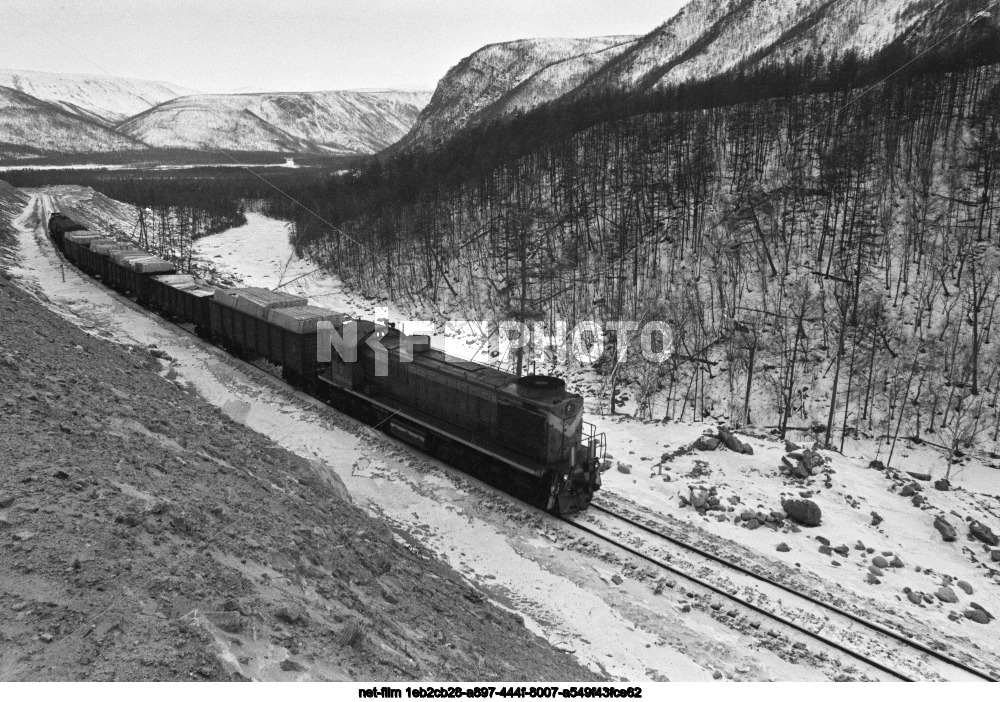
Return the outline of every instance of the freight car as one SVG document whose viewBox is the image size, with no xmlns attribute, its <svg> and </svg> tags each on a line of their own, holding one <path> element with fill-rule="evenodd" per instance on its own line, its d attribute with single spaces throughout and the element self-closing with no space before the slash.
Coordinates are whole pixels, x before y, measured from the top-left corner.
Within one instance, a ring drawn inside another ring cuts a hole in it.
<svg viewBox="0 0 1000 702">
<path fill-rule="evenodd" d="M 49 229 L 53 242 L 75 266 L 121 292 L 133 296 L 143 306 L 182 323 L 193 325 L 197 333 L 244 359 L 263 359 L 282 368 L 283 377 L 290 383 L 330 405 L 419 448 L 464 471 L 558 515 L 585 510 L 601 483 L 600 468 L 604 458 L 604 436 L 583 420 L 583 397 L 568 392 L 562 379 L 543 376 L 520 377 L 432 349 L 427 336 L 408 336 L 393 328 L 308 305 L 305 298 L 260 288 L 225 290 L 204 285 L 190 275 L 178 275 L 171 264 L 137 248 L 106 238 L 57 213 L 50 218 Z"/>
</svg>

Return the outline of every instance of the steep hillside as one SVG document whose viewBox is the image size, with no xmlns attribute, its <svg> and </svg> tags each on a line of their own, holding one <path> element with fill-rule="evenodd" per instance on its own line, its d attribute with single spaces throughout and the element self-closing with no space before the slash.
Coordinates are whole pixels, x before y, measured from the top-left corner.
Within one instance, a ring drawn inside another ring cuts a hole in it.
<svg viewBox="0 0 1000 702">
<path fill-rule="evenodd" d="M 399 144 L 404 148 L 437 144 L 467 126 L 477 125 L 566 96 L 594 95 L 608 92 L 647 93 L 656 89 L 710 79 L 731 71 L 800 62 L 807 57 L 827 60 L 853 52 L 862 59 L 903 42 L 917 51 L 947 43 L 961 43 L 974 32 L 995 31 L 1000 23 L 1000 0 L 796 0 L 693 0 L 671 19 L 642 38 L 620 37 L 580 40 L 529 40 L 487 46 L 462 60 L 442 78 L 432 100 L 412 131 Z"/>
<path fill-rule="evenodd" d="M 0 159 L 14 160 L 55 153 L 74 154 L 131 151 L 141 151 L 147 149 L 144 145 L 125 135 L 119 134 L 92 121 L 70 113 L 51 104 L 16 90 L 0 87 Z"/>
<path fill-rule="evenodd" d="M 613 36 L 585 39 L 532 39 L 489 45 L 468 56 L 451 69 L 439 83 L 430 102 L 413 129 L 399 145 L 405 147 L 434 142 L 465 126 L 519 109 L 525 109 L 558 97 L 575 88 L 598 68 L 629 46 L 637 38 L 625 36 Z"/>
<path fill-rule="evenodd" d="M 11 69 L 0 69 L 0 86 L 11 88 L 58 106 L 69 112 L 95 120 L 110 127 L 129 117 L 166 101 L 196 92 L 169 83 L 110 76 L 52 73 Z"/>
<path fill-rule="evenodd" d="M 330 91 L 310 93 L 270 93 L 231 95 L 203 95 L 183 97 L 165 103 L 123 122 L 118 128 L 121 133 L 155 147 L 170 148 L 353 154 L 371 154 L 400 139 L 414 123 L 420 111 L 431 97 L 426 92 L 370 92 Z"/>
<path fill-rule="evenodd" d="M 996 0 L 803 0 L 794 4 L 779 0 L 694 0 L 673 18 L 637 42 L 633 47 L 599 71 L 584 88 L 590 90 L 611 88 L 644 90 L 712 77 L 731 69 L 816 56 L 828 58 L 852 51 L 865 58 L 901 39 L 923 48 L 945 37 L 943 31 L 954 29 L 984 12 L 979 21 L 997 23 L 1000 5 Z"/>
</svg>

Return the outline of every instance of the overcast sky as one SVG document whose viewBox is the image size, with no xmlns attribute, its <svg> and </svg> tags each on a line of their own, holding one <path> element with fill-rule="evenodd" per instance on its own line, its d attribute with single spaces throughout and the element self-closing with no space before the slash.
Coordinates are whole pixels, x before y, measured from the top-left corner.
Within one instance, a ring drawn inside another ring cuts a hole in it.
<svg viewBox="0 0 1000 702">
<path fill-rule="evenodd" d="M 523 38 L 546 37 L 582 37 L 615 34 L 645 34 L 674 15 L 686 0 L 0 0 L 0 68 L 117 75 L 162 80 L 205 92 L 228 92 L 241 89 L 304 90 L 404 87 L 433 88 L 449 67 L 483 45 Z"/>
</svg>

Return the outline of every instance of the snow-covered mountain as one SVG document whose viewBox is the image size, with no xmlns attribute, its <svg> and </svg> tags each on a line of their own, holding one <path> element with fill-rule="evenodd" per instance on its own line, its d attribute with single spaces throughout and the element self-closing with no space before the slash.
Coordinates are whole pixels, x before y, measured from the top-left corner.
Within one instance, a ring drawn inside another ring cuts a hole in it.
<svg viewBox="0 0 1000 702">
<path fill-rule="evenodd" d="M 121 123 L 117 128 L 120 133 L 155 147 L 188 149 L 346 154 L 370 154 L 385 148 L 407 133 L 430 98 L 430 92 L 380 92 L 328 91 L 324 92 L 188 96 L 168 101 Z"/>
<path fill-rule="evenodd" d="M 517 109 L 526 109 L 556 98 L 577 87 L 597 69 L 629 47 L 638 38 L 629 36 L 612 36 L 584 39 L 529 39 L 489 45 L 475 52 L 450 69 L 438 85 L 429 104 L 412 130 L 401 143 L 400 147 L 428 143 L 447 136 L 466 126 L 500 116 Z"/>
<path fill-rule="evenodd" d="M 694 0 L 673 17 L 602 68 L 588 82 L 587 89 L 619 88 L 645 90 L 708 78 L 739 66 L 750 67 L 813 56 L 833 57 L 852 50 L 864 58 L 900 39 L 924 49 L 957 29 L 980 22 L 997 24 L 1000 14 L 999 0 L 786 0 Z"/>
<path fill-rule="evenodd" d="M 15 160 L 41 155 L 99 153 L 147 150 L 146 146 L 125 135 L 119 134 L 101 125 L 19 91 L 0 86 L 0 158 Z"/>
<path fill-rule="evenodd" d="M 437 144 L 465 126 L 484 122 L 567 95 L 610 90 L 642 91 L 709 78 L 732 69 L 798 60 L 810 55 L 828 58 L 855 50 L 860 57 L 869 56 L 899 40 L 920 48 L 927 48 L 943 40 L 961 41 L 963 33 L 1000 24 L 1000 0 L 693 0 L 672 18 L 642 38 L 618 37 L 578 40 L 527 40 L 486 46 L 460 61 L 440 80 L 431 102 L 399 147 Z"/>
<path fill-rule="evenodd" d="M 8 69 L 0 69 L 0 86 L 14 89 L 110 127 L 129 117 L 166 101 L 196 92 L 169 83 L 110 76 L 53 73 Z"/>
</svg>

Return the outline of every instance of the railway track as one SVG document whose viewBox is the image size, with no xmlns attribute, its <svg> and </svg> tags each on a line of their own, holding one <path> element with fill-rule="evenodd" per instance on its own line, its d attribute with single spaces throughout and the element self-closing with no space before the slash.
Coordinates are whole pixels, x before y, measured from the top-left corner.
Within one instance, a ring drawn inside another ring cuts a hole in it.
<svg viewBox="0 0 1000 702">
<path fill-rule="evenodd" d="M 939 674 L 950 670 L 953 674 L 947 679 L 997 681 L 997 677 L 930 647 L 910 637 L 837 606 L 816 598 L 675 537 L 613 509 L 592 503 L 587 513 L 565 520 L 575 528 L 612 545 L 643 561 L 693 583 L 710 592 L 850 657 L 869 667 L 903 681 L 915 681 L 927 678 L 893 663 L 891 654 L 907 651 L 934 659 L 933 670 Z M 714 568 L 722 567 L 722 573 L 753 584 L 755 590 L 761 589 L 792 598 L 806 612 L 824 617 L 831 625 L 839 623 L 843 636 L 836 637 L 822 633 L 826 623 L 815 629 L 771 608 L 766 607 L 680 567 L 609 534 L 607 525 L 600 525 L 609 518 L 618 522 L 620 531 L 636 533 L 659 541 L 675 552 L 680 549 L 701 559 L 705 565 Z M 887 660 L 862 650 L 851 640 L 868 639 L 869 647 L 885 652 Z M 906 661 L 908 667 L 922 667 L 914 655 Z"/>
<path fill-rule="evenodd" d="M 931 657 L 977 680 L 998 681 L 995 677 L 933 649 L 900 633 L 869 621 L 853 613 L 802 593 L 792 588 L 662 532 L 648 525 L 597 504 L 592 504 L 589 510 L 603 514 L 645 534 L 682 549 L 755 581 L 789 594 L 811 607 L 847 620 L 905 647 Z M 575 528 L 696 585 L 848 656 L 870 667 L 903 681 L 917 681 L 916 677 L 820 633 L 705 580 L 627 544 L 581 522 L 586 516 L 563 519 Z M 186 326 L 151 312 L 127 296 L 102 286 L 111 295 L 128 306 L 159 321 L 224 354 L 249 377 L 257 382 L 265 380 L 287 392 L 288 398 L 309 398 L 314 406 L 340 418 L 345 416 L 295 388 L 274 371 L 235 357 L 219 345 L 198 336 Z M 61 262 L 65 262 L 63 254 L 53 247 L 53 251 Z M 353 420 L 360 426 L 366 426 L 358 420 Z M 81 278 L 90 277 L 80 271 Z"/>
</svg>

